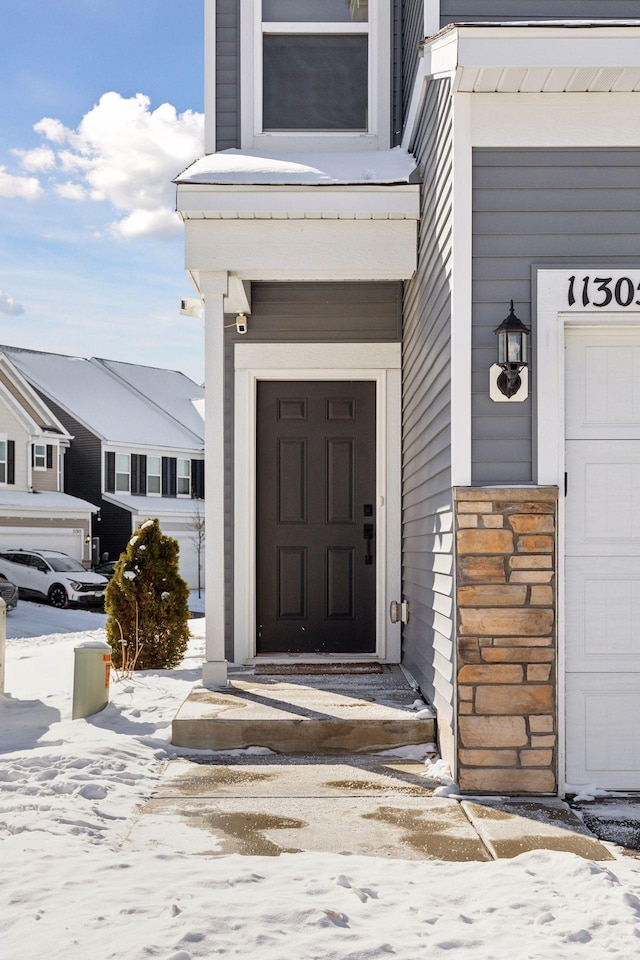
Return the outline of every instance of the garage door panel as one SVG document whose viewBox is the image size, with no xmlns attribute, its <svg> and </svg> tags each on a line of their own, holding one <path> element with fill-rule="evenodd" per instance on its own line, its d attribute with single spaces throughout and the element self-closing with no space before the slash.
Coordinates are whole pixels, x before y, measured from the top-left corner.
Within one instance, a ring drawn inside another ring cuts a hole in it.
<svg viewBox="0 0 640 960">
<path fill-rule="evenodd" d="M 594 782 L 610 789 L 640 789 L 640 675 L 618 674 L 611 673 L 605 676 L 596 676 L 592 674 L 574 674 L 567 678 L 566 708 L 567 712 L 567 781 L 574 784 Z"/>
<path fill-rule="evenodd" d="M 566 558 L 566 656 L 567 670 L 581 672 L 638 671 L 640 660 L 640 558 Z"/>
<path fill-rule="evenodd" d="M 566 435 L 568 439 L 637 438 L 640 425 L 640 334 L 635 331 L 613 332 L 606 330 L 588 333 L 576 330 L 567 330 L 567 378 L 572 388 L 567 394 L 566 421 Z"/>
<path fill-rule="evenodd" d="M 566 462 L 568 494 L 566 501 L 566 556 L 640 556 L 640 439 L 623 441 L 569 441 L 566 445 Z"/>
<path fill-rule="evenodd" d="M 82 562 L 84 547 L 84 537 L 82 529 L 78 528 L 79 532 L 74 533 L 73 529 L 65 528 L 36 528 L 0 527 L 0 549 L 15 548 L 56 550 L 67 554 Z"/>
</svg>

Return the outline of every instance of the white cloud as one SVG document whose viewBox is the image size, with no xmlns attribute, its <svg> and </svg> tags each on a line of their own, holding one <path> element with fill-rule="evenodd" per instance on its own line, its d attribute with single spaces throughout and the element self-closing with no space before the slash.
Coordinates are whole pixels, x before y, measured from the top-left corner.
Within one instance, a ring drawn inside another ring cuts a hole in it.
<svg viewBox="0 0 640 960">
<path fill-rule="evenodd" d="M 85 115 L 76 130 L 67 129 L 59 120 L 44 118 L 33 128 L 57 147 L 56 160 L 64 174 L 70 178 L 54 187 L 59 196 L 76 200 L 86 198 L 109 202 L 122 216 L 110 225 L 112 234 L 127 239 L 143 236 L 165 236 L 179 231 L 179 222 L 174 212 L 175 196 L 171 179 L 203 153 L 203 115 L 190 111 L 179 114 L 172 105 L 166 103 L 151 111 L 149 98 L 141 94 L 127 99 L 114 92 L 103 94 L 97 105 Z"/>
<path fill-rule="evenodd" d="M 11 316 L 17 316 L 25 313 L 24 307 L 18 303 L 11 297 L 6 294 L 0 289 L 0 314 L 3 314 Z"/>
<path fill-rule="evenodd" d="M 0 196 L 8 199 L 19 198 L 31 201 L 38 199 L 42 195 L 43 191 L 38 179 L 34 177 L 27 177 L 17 176 L 7 173 L 5 167 L 0 164 Z"/>
<path fill-rule="evenodd" d="M 86 199 L 88 195 L 86 189 L 80 184 L 67 181 L 66 183 L 55 185 L 55 191 L 61 198 L 81 201 Z"/>
<path fill-rule="evenodd" d="M 38 172 L 56 167 L 56 159 L 54 151 L 50 147 L 43 146 L 27 151 L 15 149 L 12 152 L 21 158 L 21 163 L 24 168 L 30 172 Z"/>
</svg>

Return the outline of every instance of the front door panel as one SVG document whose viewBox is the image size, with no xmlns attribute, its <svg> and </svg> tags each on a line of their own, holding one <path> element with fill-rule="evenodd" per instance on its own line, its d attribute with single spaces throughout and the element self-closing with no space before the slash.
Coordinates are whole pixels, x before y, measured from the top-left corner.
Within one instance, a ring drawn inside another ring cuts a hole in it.
<svg viewBox="0 0 640 960">
<path fill-rule="evenodd" d="M 371 382 L 263 381 L 257 384 L 257 653 L 362 653 L 375 651 L 376 564 L 375 553 L 375 384 Z"/>
</svg>

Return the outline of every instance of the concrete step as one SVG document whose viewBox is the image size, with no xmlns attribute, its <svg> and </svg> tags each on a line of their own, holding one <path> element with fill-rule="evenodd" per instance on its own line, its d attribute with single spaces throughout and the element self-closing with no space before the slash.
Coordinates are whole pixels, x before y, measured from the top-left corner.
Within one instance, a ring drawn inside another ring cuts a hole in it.
<svg viewBox="0 0 640 960">
<path fill-rule="evenodd" d="M 291 677 L 260 675 L 239 671 L 231 674 L 228 686 L 223 690 L 194 689 L 173 719 L 172 744 L 185 748 L 225 750 L 253 747 L 265 747 L 282 754 L 329 754 L 382 750 L 394 747 L 433 742 L 436 735 L 435 720 L 419 715 L 421 711 L 415 709 L 416 694 L 399 668 L 384 666 L 380 674 L 352 675 L 302 675 Z"/>
</svg>

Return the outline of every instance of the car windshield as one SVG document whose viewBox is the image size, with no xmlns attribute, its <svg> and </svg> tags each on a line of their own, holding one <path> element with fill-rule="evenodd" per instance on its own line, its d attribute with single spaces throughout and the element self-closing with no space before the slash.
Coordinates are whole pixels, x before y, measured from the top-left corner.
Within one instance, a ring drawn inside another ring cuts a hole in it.
<svg viewBox="0 0 640 960">
<path fill-rule="evenodd" d="M 53 570 L 57 572 L 85 572 L 85 568 L 76 560 L 67 556 L 61 556 L 59 557 L 48 557 L 47 560 Z"/>
</svg>

